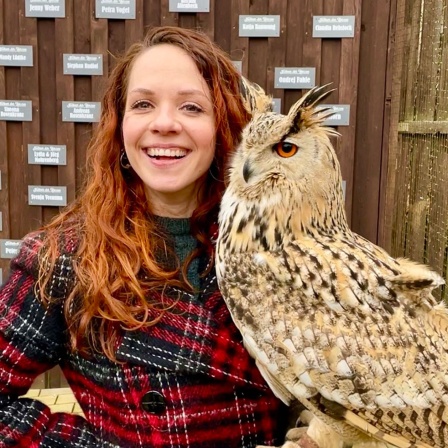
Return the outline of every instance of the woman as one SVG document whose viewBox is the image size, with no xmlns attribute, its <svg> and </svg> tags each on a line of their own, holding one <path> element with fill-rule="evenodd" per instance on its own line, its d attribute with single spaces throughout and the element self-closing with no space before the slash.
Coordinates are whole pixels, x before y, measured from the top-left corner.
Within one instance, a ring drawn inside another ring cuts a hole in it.
<svg viewBox="0 0 448 448">
<path fill-rule="evenodd" d="M 41 231 L 25 237 L 19 256 L 11 262 L 11 274 L 0 294 L 0 447 L 250 447 L 279 444 L 285 429 L 279 426 L 285 409 L 272 394 L 245 350 L 217 288 L 213 263 L 217 213 L 224 186 L 226 164 L 249 117 L 239 94 L 239 76 L 228 57 L 202 33 L 164 26 L 150 31 L 143 42 L 133 45 L 113 69 L 103 101 L 101 122 L 90 145 L 87 182 L 77 200 Z M 59 363 L 86 417 L 61 413 L 53 414 L 41 402 L 17 398 L 26 393 L 36 376 Z"/>
</svg>

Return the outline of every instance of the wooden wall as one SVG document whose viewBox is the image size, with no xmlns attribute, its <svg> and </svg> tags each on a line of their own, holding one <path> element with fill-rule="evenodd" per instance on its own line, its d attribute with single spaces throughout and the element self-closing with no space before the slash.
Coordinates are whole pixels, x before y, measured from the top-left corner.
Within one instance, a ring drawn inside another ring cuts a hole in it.
<svg viewBox="0 0 448 448">
<path fill-rule="evenodd" d="M 68 200 L 72 200 L 82 180 L 86 146 L 92 133 L 93 124 L 62 122 L 61 115 L 61 101 L 100 101 L 104 82 L 117 54 L 121 54 L 131 42 L 142 37 L 147 27 L 159 24 L 202 29 L 236 60 L 242 60 L 243 74 L 262 86 L 275 97 L 281 98 L 284 112 L 302 95 L 303 91 L 274 89 L 274 67 L 316 67 L 316 84 L 332 83 L 336 89 L 327 102 L 351 105 L 350 126 L 338 128 L 342 136 L 335 144 L 346 183 L 347 210 L 354 230 L 377 242 L 378 218 L 381 202 L 384 163 L 388 140 L 384 137 L 388 124 L 390 50 L 393 40 L 395 0 L 364 1 L 360 0 L 210 0 L 211 13 L 168 13 L 168 0 L 136 0 L 136 20 L 96 19 L 94 0 L 66 0 L 66 17 L 54 19 L 29 18 L 24 16 L 25 0 L 0 0 L 0 44 L 33 45 L 34 67 L 0 67 L 0 99 L 33 101 L 33 120 L 29 122 L 0 121 L 0 169 L 1 173 L 0 210 L 3 214 L 3 227 L 0 239 L 19 239 L 58 213 L 58 207 L 28 206 L 28 185 L 56 185 L 68 187 Z M 354 15 L 356 19 L 355 38 L 321 39 L 312 37 L 312 15 Z M 278 14 L 281 18 L 281 36 L 276 38 L 244 38 L 238 36 L 238 17 L 242 14 Z M 76 76 L 63 74 L 62 53 L 100 53 L 104 55 L 104 76 Z M 55 167 L 27 164 L 27 147 L 28 143 L 45 144 L 62 144 L 67 146 L 67 165 Z M 6 277 L 9 260 L 0 258 L 0 267 Z"/>
</svg>

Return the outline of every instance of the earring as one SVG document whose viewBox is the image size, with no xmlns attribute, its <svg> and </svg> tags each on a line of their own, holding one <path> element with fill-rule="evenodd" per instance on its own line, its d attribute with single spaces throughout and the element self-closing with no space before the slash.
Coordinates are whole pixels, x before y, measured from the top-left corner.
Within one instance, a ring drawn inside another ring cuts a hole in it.
<svg viewBox="0 0 448 448">
<path fill-rule="evenodd" d="M 119 160 L 120 162 L 121 167 L 124 169 L 128 169 L 132 166 L 131 165 L 127 157 L 127 155 L 124 149 L 122 149 Z"/>
</svg>

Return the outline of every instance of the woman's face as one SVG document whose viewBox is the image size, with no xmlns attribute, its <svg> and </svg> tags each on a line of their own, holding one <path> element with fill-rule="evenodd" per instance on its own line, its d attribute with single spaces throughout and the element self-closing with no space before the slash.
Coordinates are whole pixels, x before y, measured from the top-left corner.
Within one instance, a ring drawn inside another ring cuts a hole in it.
<svg viewBox="0 0 448 448">
<path fill-rule="evenodd" d="M 190 216 L 197 204 L 197 192 L 213 160 L 215 148 L 215 119 L 210 91 L 192 58 L 180 48 L 170 44 L 161 44 L 150 48 L 136 58 L 131 69 L 122 128 L 125 151 L 133 169 L 146 186 L 151 207 L 154 213 L 164 216 Z"/>
</svg>

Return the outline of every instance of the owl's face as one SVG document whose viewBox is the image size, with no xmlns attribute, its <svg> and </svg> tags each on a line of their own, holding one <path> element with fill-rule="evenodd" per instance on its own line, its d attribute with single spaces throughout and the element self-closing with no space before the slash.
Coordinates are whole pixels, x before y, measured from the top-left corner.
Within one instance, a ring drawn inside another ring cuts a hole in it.
<svg viewBox="0 0 448 448">
<path fill-rule="evenodd" d="M 321 121 L 309 120 L 310 116 L 306 117 L 303 110 L 299 111 L 300 118 L 294 112 L 293 107 L 288 115 L 282 115 L 271 112 L 256 114 L 244 131 L 241 144 L 233 161 L 231 172 L 231 183 L 243 190 L 245 194 L 257 192 L 264 195 L 275 189 L 284 189 L 289 188 L 298 189 L 303 192 L 313 192 L 330 187 L 327 182 L 334 182 L 334 173 L 339 174 L 339 165 L 329 138 L 330 131 L 321 125 Z"/>
</svg>

